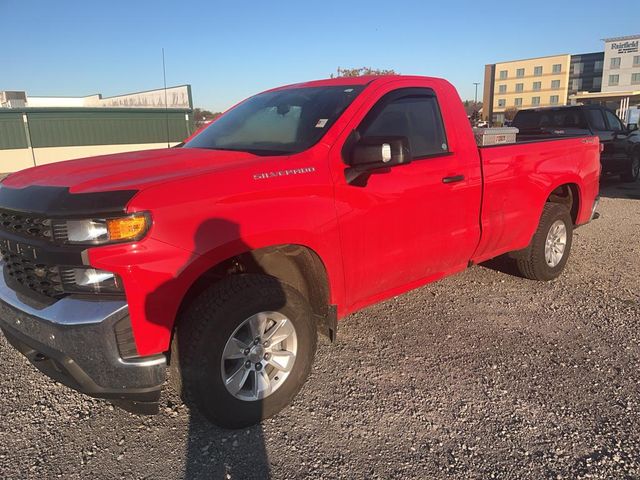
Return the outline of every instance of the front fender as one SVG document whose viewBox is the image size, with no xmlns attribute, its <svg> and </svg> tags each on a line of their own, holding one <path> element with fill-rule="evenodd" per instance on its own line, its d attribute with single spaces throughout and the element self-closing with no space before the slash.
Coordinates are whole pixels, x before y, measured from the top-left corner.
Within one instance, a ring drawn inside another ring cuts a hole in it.
<svg viewBox="0 0 640 480">
<path fill-rule="evenodd" d="M 249 251 L 280 244 L 299 244 L 315 252 L 323 263 L 327 274 L 332 304 L 344 305 L 344 292 L 343 277 L 337 249 L 330 250 L 335 244 L 325 234 L 326 245 L 322 245 L 308 233 L 300 232 L 296 235 L 283 232 L 232 238 L 224 242 L 217 242 L 215 248 L 207 249 L 200 243 L 201 253 L 171 245 L 151 237 L 134 244 L 126 244 L 94 248 L 88 251 L 89 262 L 92 266 L 117 273 L 123 280 L 137 350 L 140 355 L 151 355 L 169 350 L 173 327 L 181 304 L 192 285 L 206 272 L 225 260 Z M 220 226 L 220 221 L 215 221 L 216 228 Z"/>
</svg>

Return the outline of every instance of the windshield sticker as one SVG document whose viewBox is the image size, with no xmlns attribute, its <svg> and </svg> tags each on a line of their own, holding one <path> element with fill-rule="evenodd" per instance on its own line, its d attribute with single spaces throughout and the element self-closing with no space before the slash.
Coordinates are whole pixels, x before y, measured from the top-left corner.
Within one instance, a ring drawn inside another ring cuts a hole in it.
<svg viewBox="0 0 640 480">
<path fill-rule="evenodd" d="M 304 167 L 302 168 L 294 169 L 278 171 L 267 172 L 255 174 L 253 176 L 254 180 L 259 180 L 293 175 L 306 174 L 315 172 L 315 167 Z"/>
<path fill-rule="evenodd" d="M 317 128 L 324 128 L 328 121 L 328 119 L 324 118 L 326 119 L 319 119 L 315 126 Z"/>
</svg>

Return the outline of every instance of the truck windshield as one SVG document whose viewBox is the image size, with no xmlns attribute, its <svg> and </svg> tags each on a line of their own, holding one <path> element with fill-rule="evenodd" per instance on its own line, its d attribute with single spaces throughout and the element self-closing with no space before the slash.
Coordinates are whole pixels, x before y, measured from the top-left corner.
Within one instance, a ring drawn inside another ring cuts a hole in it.
<svg viewBox="0 0 640 480">
<path fill-rule="evenodd" d="M 518 112 L 513 121 L 512 126 L 519 128 L 521 132 L 525 131 L 553 129 L 589 129 L 581 108 L 563 108 L 561 109 L 535 110 L 523 110 Z"/>
<path fill-rule="evenodd" d="M 339 86 L 292 88 L 259 94 L 248 99 L 227 112 L 199 134 L 185 144 L 185 148 L 200 148 L 239 151 L 246 151 L 260 155 L 283 155 L 300 152 L 307 149 L 316 143 L 362 90 L 365 86 Z"/>
</svg>

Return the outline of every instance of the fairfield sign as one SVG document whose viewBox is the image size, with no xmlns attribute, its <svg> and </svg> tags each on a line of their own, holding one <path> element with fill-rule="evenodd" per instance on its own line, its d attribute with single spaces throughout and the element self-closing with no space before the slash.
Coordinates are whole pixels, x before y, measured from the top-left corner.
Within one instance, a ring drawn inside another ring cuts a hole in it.
<svg viewBox="0 0 640 480">
<path fill-rule="evenodd" d="M 639 51 L 640 40 L 632 40 L 634 41 L 616 42 L 611 43 L 611 50 L 617 50 L 617 53 L 621 54 L 628 53 L 634 53 Z"/>
</svg>

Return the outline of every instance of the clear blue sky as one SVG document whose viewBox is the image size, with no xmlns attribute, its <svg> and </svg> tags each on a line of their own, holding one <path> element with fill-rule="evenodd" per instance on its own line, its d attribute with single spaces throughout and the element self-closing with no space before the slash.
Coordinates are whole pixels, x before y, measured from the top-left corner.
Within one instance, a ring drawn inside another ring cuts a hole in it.
<svg viewBox="0 0 640 480">
<path fill-rule="evenodd" d="M 506 60 L 563 53 L 583 53 L 602 50 L 602 38 L 640 33 L 637 9 L 632 2 L 612 4 L 602 1 L 511 1 L 506 2 L 426 1 L 303 1 L 188 1 L 176 2 L 132 0 L 124 1 L 0 0 L 2 59 L 0 63 L 0 90 L 25 90 L 32 95 L 78 96 L 101 92 L 104 96 L 162 87 L 161 48 L 165 47 L 168 85 L 191 83 L 195 106 L 222 111 L 248 95 L 281 84 L 327 77 L 339 67 L 367 66 L 394 69 L 400 73 L 440 76 L 451 80 L 464 98 L 474 98 L 473 82 L 483 82 L 483 64 Z"/>
</svg>

